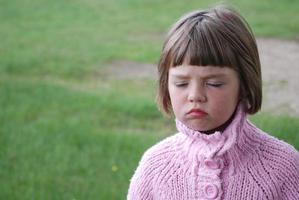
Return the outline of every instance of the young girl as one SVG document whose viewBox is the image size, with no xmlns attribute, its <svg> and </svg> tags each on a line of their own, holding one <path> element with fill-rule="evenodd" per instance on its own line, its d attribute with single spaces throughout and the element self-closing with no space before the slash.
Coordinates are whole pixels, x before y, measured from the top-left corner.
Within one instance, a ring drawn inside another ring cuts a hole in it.
<svg viewBox="0 0 299 200">
<path fill-rule="evenodd" d="M 299 200 L 299 154 L 292 146 L 263 132 L 248 121 L 247 114 L 254 114 L 260 109 L 262 100 L 262 87 L 260 63 L 257 47 L 254 37 L 246 21 L 234 10 L 221 7 L 217 7 L 209 10 L 192 12 L 182 17 L 171 29 L 164 44 L 158 68 L 159 74 L 159 83 L 158 104 L 165 113 L 175 115 L 177 128 L 179 133 L 167 138 L 146 151 L 131 181 L 128 196 L 128 200 L 145 200 L 149 199 L 170 200 L 220 199 L 231 200 Z"/>
</svg>

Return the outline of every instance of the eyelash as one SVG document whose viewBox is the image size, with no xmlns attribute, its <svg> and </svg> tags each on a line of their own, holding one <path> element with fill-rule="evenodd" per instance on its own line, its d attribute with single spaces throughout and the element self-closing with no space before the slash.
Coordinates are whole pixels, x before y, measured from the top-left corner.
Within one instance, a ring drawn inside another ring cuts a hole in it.
<svg viewBox="0 0 299 200">
<path fill-rule="evenodd" d="M 207 86 L 209 86 L 213 87 L 218 88 L 224 85 L 223 83 L 206 83 Z M 185 87 L 189 84 L 187 83 L 176 83 L 175 86 L 178 87 Z"/>
<path fill-rule="evenodd" d="M 206 83 L 207 86 L 211 86 L 217 88 L 221 87 L 222 85 L 223 87 L 223 83 Z"/>
<path fill-rule="evenodd" d="M 176 87 L 184 87 L 188 85 L 188 83 L 176 83 L 176 85 L 175 83 Z"/>
</svg>

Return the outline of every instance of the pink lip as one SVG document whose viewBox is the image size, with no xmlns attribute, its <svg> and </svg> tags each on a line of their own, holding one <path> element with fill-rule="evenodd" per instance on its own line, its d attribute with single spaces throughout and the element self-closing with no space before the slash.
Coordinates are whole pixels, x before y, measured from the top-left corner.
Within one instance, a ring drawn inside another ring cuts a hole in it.
<svg viewBox="0 0 299 200">
<path fill-rule="evenodd" d="M 204 111 L 200 109 L 191 109 L 187 114 L 192 117 L 197 118 L 201 118 L 207 115 L 208 114 Z"/>
</svg>

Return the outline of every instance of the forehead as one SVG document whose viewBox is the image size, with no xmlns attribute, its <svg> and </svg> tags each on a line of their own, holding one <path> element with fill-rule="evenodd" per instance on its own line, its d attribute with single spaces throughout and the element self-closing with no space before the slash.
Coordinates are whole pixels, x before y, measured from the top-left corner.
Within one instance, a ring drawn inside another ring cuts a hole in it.
<svg viewBox="0 0 299 200">
<path fill-rule="evenodd" d="M 202 78 L 217 77 L 229 77 L 233 76 L 233 77 L 237 76 L 237 73 L 232 68 L 220 66 L 205 66 L 185 65 L 180 65 L 182 66 L 171 67 L 169 70 L 169 75 L 170 77 L 187 78 L 194 77 L 194 76 Z"/>
</svg>

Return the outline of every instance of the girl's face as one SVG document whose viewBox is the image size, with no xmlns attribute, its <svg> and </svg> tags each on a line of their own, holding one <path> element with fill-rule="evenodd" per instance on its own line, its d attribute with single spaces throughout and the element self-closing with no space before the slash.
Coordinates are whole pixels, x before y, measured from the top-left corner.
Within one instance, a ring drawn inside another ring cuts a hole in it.
<svg viewBox="0 0 299 200">
<path fill-rule="evenodd" d="M 173 111 L 176 118 L 192 129 L 200 131 L 207 131 L 218 127 L 226 122 L 232 115 L 239 101 L 239 79 L 237 73 L 232 69 L 227 67 L 203 66 L 180 65 L 176 67 L 170 68 L 169 73 L 168 87 Z"/>
</svg>

